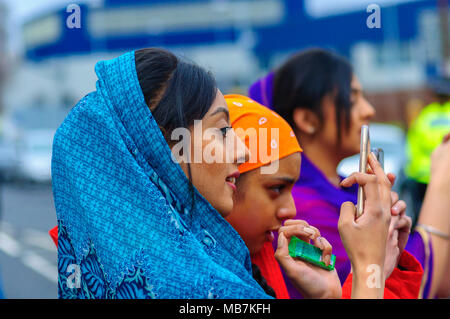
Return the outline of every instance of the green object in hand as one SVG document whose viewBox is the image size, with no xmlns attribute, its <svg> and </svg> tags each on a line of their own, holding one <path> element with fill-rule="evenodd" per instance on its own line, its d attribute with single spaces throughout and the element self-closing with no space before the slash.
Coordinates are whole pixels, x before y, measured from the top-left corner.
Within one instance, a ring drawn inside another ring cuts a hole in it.
<svg viewBox="0 0 450 319">
<path fill-rule="evenodd" d="M 294 258 L 299 258 L 305 261 L 315 265 L 319 267 L 330 271 L 334 269 L 335 267 L 336 256 L 332 254 L 331 259 L 330 265 L 328 267 L 322 260 L 322 250 L 310 244 L 305 242 L 294 236 L 293 236 L 290 241 L 288 248 L 289 248 L 289 255 Z"/>
</svg>

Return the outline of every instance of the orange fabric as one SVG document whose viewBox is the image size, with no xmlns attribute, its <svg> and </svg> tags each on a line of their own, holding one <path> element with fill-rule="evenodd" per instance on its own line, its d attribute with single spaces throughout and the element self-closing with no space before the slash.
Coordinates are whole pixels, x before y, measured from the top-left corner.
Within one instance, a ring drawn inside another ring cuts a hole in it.
<svg viewBox="0 0 450 319">
<path fill-rule="evenodd" d="M 400 270 L 397 266 L 385 283 L 384 295 L 384 299 L 418 299 L 423 273 L 423 268 L 416 258 L 406 251 L 404 251 L 400 258 L 399 265 L 406 270 Z M 352 272 L 347 278 L 342 288 L 342 299 L 351 299 L 352 283 Z"/>
<path fill-rule="evenodd" d="M 260 269 L 262 275 L 266 280 L 268 284 L 275 292 L 277 299 L 290 299 L 290 297 L 282 275 L 281 270 L 274 256 L 274 250 L 271 243 L 266 242 L 260 252 L 259 252 L 251 257 L 252 263 L 256 264 Z"/>
<path fill-rule="evenodd" d="M 242 173 L 252 170 L 270 163 L 297 152 L 303 152 L 292 129 L 288 123 L 280 116 L 276 113 L 268 108 L 245 96 L 233 94 L 224 96 L 229 110 L 231 124 L 237 135 L 243 140 L 250 152 L 250 156 L 249 161 L 240 165 L 238 170 Z"/>
<path fill-rule="evenodd" d="M 50 230 L 49 229 L 49 234 L 52 239 L 54 242 L 57 248 L 58 246 L 58 228 L 56 225 L 55 227 Z"/>
</svg>

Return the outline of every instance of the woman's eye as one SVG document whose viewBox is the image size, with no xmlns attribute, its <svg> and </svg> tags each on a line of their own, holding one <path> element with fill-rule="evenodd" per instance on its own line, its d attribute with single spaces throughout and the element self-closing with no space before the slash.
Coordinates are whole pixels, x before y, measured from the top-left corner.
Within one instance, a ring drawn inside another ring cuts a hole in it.
<svg viewBox="0 0 450 319">
<path fill-rule="evenodd" d="M 278 194 L 281 193 L 282 189 L 283 191 L 284 185 L 278 185 L 280 186 L 276 186 L 270 187 L 271 190 Z"/>
<path fill-rule="evenodd" d="M 223 136 L 226 136 L 227 132 L 231 129 L 233 128 L 230 126 L 222 128 L 220 130 Z"/>
</svg>

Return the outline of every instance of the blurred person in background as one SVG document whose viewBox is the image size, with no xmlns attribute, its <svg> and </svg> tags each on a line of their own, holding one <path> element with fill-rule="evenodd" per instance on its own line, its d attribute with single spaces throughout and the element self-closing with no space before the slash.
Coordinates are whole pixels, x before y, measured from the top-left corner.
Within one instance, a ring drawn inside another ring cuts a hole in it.
<svg viewBox="0 0 450 319">
<path fill-rule="evenodd" d="M 443 138 L 450 130 L 450 79 L 439 79 L 441 80 L 432 81 L 430 86 L 435 95 L 436 100 L 423 108 L 412 122 L 408 130 L 407 135 L 406 147 L 407 161 L 404 171 L 407 178 L 404 183 L 403 187 L 403 192 L 407 193 L 411 199 L 408 203 L 408 210 L 409 208 L 414 221 L 417 220 L 428 183 L 430 179 L 430 158 L 433 150 L 439 145 Z"/>
<path fill-rule="evenodd" d="M 303 150 L 301 168 L 302 175 L 292 190 L 297 210 L 297 218 L 305 220 L 319 229 L 330 242 L 336 255 L 336 267 L 342 283 L 351 271 L 350 263 L 338 232 L 339 209 L 345 201 L 357 202 L 357 185 L 347 188 L 341 184 L 343 177 L 337 173 L 338 164 L 345 158 L 359 153 L 361 125 L 368 124 L 375 114 L 375 110 L 364 97 L 362 88 L 349 62 L 341 56 L 322 49 L 310 49 L 295 54 L 278 68 L 252 85 L 249 91 L 250 97 L 263 104 L 272 108 L 292 126 Z M 393 201 L 398 203 L 392 207 L 393 221 L 389 236 L 395 236 L 402 245 L 406 245 L 406 250 L 416 257 L 421 263 L 426 275 L 422 283 L 420 298 L 434 297 L 442 273 L 433 273 L 433 269 L 440 269 L 446 262 L 447 251 L 436 249 L 426 232 L 413 230 L 409 236 L 409 229 L 398 229 L 394 226 L 405 217 L 406 204 L 393 192 Z M 438 217 L 445 230 L 450 221 L 450 214 L 443 214 Z M 288 284 L 289 295 L 294 298 L 302 298 L 295 289 Z M 387 174 L 393 184 L 395 180 L 394 174 Z M 428 210 L 423 215 L 434 214 Z"/>
<path fill-rule="evenodd" d="M 1 226 L 1 225 L 3 213 L 2 208 L 3 210 L 2 194 L 2 190 L 4 179 L 3 173 L 0 169 L 0 228 Z M 4 299 L 3 291 L 2 287 L 3 287 L 1 276 L 1 272 L 0 273 L 0 299 Z M 1 139 L 3 132 L 2 120 L 1 111 L 0 113 L 0 139 Z M 1 157 L 1 153 L 0 155 Z M 1 271 L 1 267 L 0 270 Z"/>
<path fill-rule="evenodd" d="M 416 230 L 422 233 L 422 237 L 432 243 L 432 248 L 436 253 L 433 261 L 435 264 L 432 269 L 434 272 L 431 285 L 432 289 L 430 295 L 440 298 L 450 298 L 450 277 L 447 273 L 450 262 L 450 223 L 448 219 L 450 215 L 450 130 L 443 139 L 442 143 L 437 146 L 431 155 L 430 176 L 429 183 L 426 190 L 423 203 L 420 211 Z M 430 259 L 434 258 L 430 255 Z"/>
<path fill-rule="evenodd" d="M 2 217 L 2 189 L 3 177 L 1 171 L 0 174 L 0 225 L 1 225 Z M 4 299 L 3 288 L 2 278 L 1 273 L 1 267 L 0 270 L 0 299 Z M 0 227 L 1 229 L 1 226 Z"/>
<path fill-rule="evenodd" d="M 407 162 L 405 169 L 405 176 L 407 177 L 402 187 L 402 192 L 409 198 L 408 203 L 408 208 L 411 209 L 410 214 L 413 218 L 414 224 L 417 224 L 416 229 L 420 231 L 442 250 L 447 249 L 449 237 L 446 235 L 450 232 L 442 232 L 440 228 L 447 226 L 439 222 L 441 218 L 438 215 L 431 218 L 428 216 L 422 216 L 423 212 L 421 210 L 427 189 L 429 185 L 432 172 L 431 154 L 441 142 L 444 137 L 450 130 L 450 79 L 441 78 L 431 82 L 430 86 L 435 96 L 435 101 L 423 108 L 412 122 L 408 131 L 406 148 Z M 450 276 L 445 276 L 443 272 L 450 266 L 450 252 L 447 252 L 447 261 L 446 266 L 440 267 L 435 267 L 437 273 L 442 273 L 442 282 L 438 280 L 441 276 L 436 276 L 436 282 L 434 286 L 436 287 L 436 296 L 446 298 L 450 297 Z M 450 215 L 450 205 L 446 212 L 445 214 Z M 450 161 L 447 159 L 447 166 L 449 166 Z M 436 192 L 436 188 L 432 191 Z"/>
</svg>

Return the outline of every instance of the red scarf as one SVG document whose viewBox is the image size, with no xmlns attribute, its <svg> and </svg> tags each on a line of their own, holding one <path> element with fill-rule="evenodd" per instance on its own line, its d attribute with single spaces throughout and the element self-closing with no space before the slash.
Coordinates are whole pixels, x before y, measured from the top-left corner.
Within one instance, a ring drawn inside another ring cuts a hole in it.
<svg viewBox="0 0 450 319">
<path fill-rule="evenodd" d="M 260 252 L 256 254 L 251 256 L 252 263 L 256 264 L 260 269 L 262 275 L 266 280 L 268 284 L 275 292 L 277 299 L 290 299 L 280 267 L 274 256 L 274 250 L 270 242 L 266 242 Z"/>
</svg>

